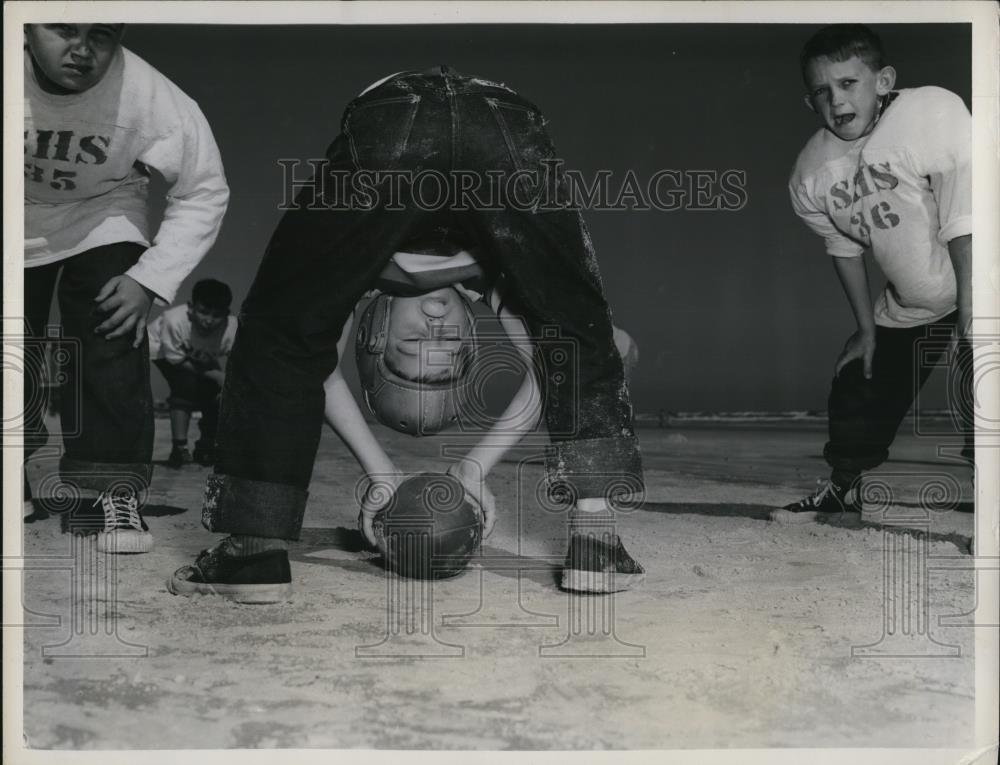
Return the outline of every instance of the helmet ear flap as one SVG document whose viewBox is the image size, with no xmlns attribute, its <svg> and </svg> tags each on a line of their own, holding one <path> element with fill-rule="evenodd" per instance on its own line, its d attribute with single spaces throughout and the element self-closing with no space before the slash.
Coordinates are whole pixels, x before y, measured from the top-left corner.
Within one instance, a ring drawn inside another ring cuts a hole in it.
<svg viewBox="0 0 1000 765">
<path fill-rule="evenodd" d="M 379 295 L 369 303 L 361 315 L 356 332 L 355 353 L 357 368 L 365 402 L 371 414 L 377 414 L 372 398 L 380 386 L 379 366 L 387 343 L 388 325 L 391 297 L 387 295 Z"/>
<path fill-rule="evenodd" d="M 475 358 L 479 347 L 479 341 L 476 329 L 477 325 L 477 319 L 471 303 L 465 296 L 460 293 L 460 298 L 462 302 L 467 320 L 469 333 L 468 340 L 469 353 L 465 358 L 461 368 L 461 376 L 467 373 Z"/>
<path fill-rule="evenodd" d="M 388 323 L 391 305 L 391 296 L 383 294 L 376 297 L 366 308 L 363 313 L 356 332 L 356 351 L 358 355 L 365 353 L 380 355 L 384 352 L 387 343 L 388 329 Z"/>
</svg>

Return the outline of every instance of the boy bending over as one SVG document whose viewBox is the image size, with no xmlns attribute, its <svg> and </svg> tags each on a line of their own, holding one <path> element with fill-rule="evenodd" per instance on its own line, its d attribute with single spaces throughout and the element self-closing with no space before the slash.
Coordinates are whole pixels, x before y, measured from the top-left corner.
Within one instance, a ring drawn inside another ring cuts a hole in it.
<svg viewBox="0 0 1000 765">
<path fill-rule="evenodd" d="M 895 90 L 896 71 L 884 63 L 880 38 L 862 24 L 825 27 L 805 44 L 800 61 L 807 89 L 806 101 L 824 124 L 801 151 L 789 184 L 794 211 L 823 239 L 858 325 L 838 357 L 828 405 L 829 439 L 823 452 L 832 469 L 830 479 L 816 493 L 773 514 L 775 520 L 808 520 L 825 513 L 862 512 L 861 474 L 885 461 L 896 432 L 940 354 L 925 347 L 918 360 L 919 340 L 936 327 L 959 334 L 958 363 L 967 367 L 972 359 L 966 340 L 972 321 L 971 268 L 971 117 L 960 97 L 937 86 Z M 868 248 L 889 280 L 873 307 L 862 252 Z M 972 459 L 971 436 L 962 455 Z M 971 374 L 960 377 L 971 386 Z M 972 392 L 965 389 L 966 406 Z"/>
<path fill-rule="evenodd" d="M 405 171 L 435 171 L 447 182 L 455 171 L 483 175 L 489 171 L 523 200 L 539 188 L 526 174 L 556 156 L 538 108 L 504 85 L 439 67 L 425 72 L 403 72 L 378 82 L 347 106 L 340 135 L 327 150 L 328 163 L 279 222 L 242 311 L 223 398 L 215 473 L 206 488 L 204 525 L 230 535 L 174 574 L 167 584 L 172 592 L 221 594 L 247 601 L 268 602 L 288 596 L 291 581 L 286 544 L 299 536 L 329 386 L 323 387 L 337 367 L 347 321 L 357 303 L 374 285 L 396 252 L 403 251 L 412 239 L 445 226 L 479 249 L 475 260 L 492 281 L 505 281 L 533 337 L 552 328 L 574 348 L 576 358 L 566 365 L 565 344 L 539 344 L 535 352 L 548 378 L 540 381 L 544 415 L 552 444 L 546 463 L 550 490 L 570 504 L 570 543 L 563 583 L 600 593 L 631 586 L 643 572 L 616 537 L 609 543 L 587 530 L 615 518 L 614 498 L 642 489 L 641 466 L 621 357 L 613 345 L 611 321 L 589 235 L 578 211 L 569 209 L 538 210 L 504 201 L 487 207 L 447 205 L 431 209 L 419 199 L 422 191 Z M 345 204 L 336 191 L 363 173 L 376 184 L 367 204 Z M 481 471 L 465 486 L 488 514 L 490 501 Z"/>
<path fill-rule="evenodd" d="M 88 500 L 75 509 L 78 525 L 97 528 L 97 550 L 112 553 L 143 553 L 152 548 L 152 537 L 141 515 L 140 497 L 151 476 L 153 417 L 146 322 L 153 300 L 169 305 L 181 283 L 216 240 L 228 200 L 228 189 L 213 134 L 197 104 L 160 73 L 121 45 L 123 24 L 33 24 L 25 26 L 24 76 L 25 84 L 24 156 L 25 160 L 25 308 L 29 335 L 39 341 L 27 344 L 28 369 L 38 368 L 45 328 L 53 295 L 57 291 L 64 337 L 79 349 L 79 362 L 70 366 L 60 398 L 64 451 L 59 467 L 61 479 Z M 25 459 L 46 442 L 38 378 L 25 374 Z M 148 184 L 152 168 L 169 184 L 164 218 L 150 245 L 148 227 Z M 25 499 L 30 501 L 30 487 L 24 480 Z"/>
</svg>

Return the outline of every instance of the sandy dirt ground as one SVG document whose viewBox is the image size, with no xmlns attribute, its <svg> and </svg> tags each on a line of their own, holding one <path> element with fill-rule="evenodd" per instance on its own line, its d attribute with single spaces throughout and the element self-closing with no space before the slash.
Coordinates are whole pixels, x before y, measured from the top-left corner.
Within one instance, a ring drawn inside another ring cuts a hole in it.
<svg viewBox="0 0 1000 765">
<path fill-rule="evenodd" d="M 156 472 L 146 515 L 157 544 L 149 555 L 98 556 L 91 540 L 63 533 L 56 516 L 25 525 L 24 733 L 30 747 L 46 749 L 284 747 L 486 749 L 638 749 L 740 747 L 968 747 L 974 729 L 973 573 L 967 569 L 973 524 L 970 470 L 941 455 L 935 439 L 902 435 L 876 483 L 877 507 L 859 527 L 830 524 L 781 525 L 766 520 L 770 507 L 799 498 L 824 474 L 822 426 L 641 428 L 648 491 L 643 505 L 622 518 L 619 532 L 649 575 L 640 590 L 611 597 L 570 596 L 555 584 L 566 541 L 562 511 L 538 505 L 539 447 L 518 448 L 489 479 L 502 512 L 497 528 L 465 575 L 429 586 L 385 574 L 377 556 L 361 550 L 355 526 L 357 465 L 333 435 L 325 433 L 317 460 L 303 537 L 291 550 L 295 597 L 283 605 L 253 606 L 171 596 L 164 587 L 167 575 L 217 538 L 200 525 L 200 497 L 208 468 L 167 469 L 168 422 L 157 420 Z M 397 465 L 405 470 L 442 469 L 440 439 L 415 440 L 380 430 Z M 36 482 L 49 464 L 41 459 L 29 471 Z"/>
</svg>

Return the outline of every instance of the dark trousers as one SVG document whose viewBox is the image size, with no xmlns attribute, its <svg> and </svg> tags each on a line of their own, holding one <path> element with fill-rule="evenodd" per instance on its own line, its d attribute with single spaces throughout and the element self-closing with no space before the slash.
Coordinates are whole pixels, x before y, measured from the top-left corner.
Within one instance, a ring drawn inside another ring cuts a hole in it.
<svg viewBox="0 0 1000 765">
<path fill-rule="evenodd" d="M 865 380 L 861 360 L 849 363 L 833 381 L 828 403 L 829 438 L 823 454 L 836 473 L 853 474 L 872 469 L 885 461 L 900 425 L 929 376 L 949 347 L 951 334 L 954 330 L 956 317 L 954 313 L 932 324 L 903 329 L 878 326 L 876 330 L 876 347 L 872 368 L 872 379 Z M 949 404 L 965 437 L 964 455 L 971 456 L 972 442 L 972 400 L 971 347 L 963 340 L 954 355 Z"/>
<path fill-rule="evenodd" d="M 217 382 L 163 359 L 157 359 L 154 363 L 163 375 L 170 389 L 170 395 L 167 402 L 171 410 L 177 409 L 189 412 L 200 411 L 202 416 L 199 421 L 200 439 L 199 444 L 208 448 L 214 444 L 218 423 L 219 400 L 221 389 Z"/>
<path fill-rule="evenodd" d="M 59 377 L 60 424 L 64 447 L 59 469 L 63 481 L 78 488 L 101 491 L 113 484 L 125 481 L 140 489 L 149 484 L 154 431 L 152 397 L 150 386 L 148 341 L 134 349 L 132 332 L 111 341 L 93 331 L 107 316 L 96 314 L 94 298 L 109 279 L 122 274 L 137 261 L 145 248 L 135 243 L 117 243 L 89 250 L 57 263 L 24 269 L 26 327 L 24 391 L 25 409 L 25 460 L 46 443 L 48 436 L 43 420 L 46 406 L 44 346 L 55 342 Z M 48 328 L 49 311 L 58 280 L 57 298 L 61 316 L 61 330 Z"/>
<path fill-rule="evenodd" d="M 223 393 L 216 470 L 206 490 L 204 522 L 210 530 L 297 539 L 323 420 L 324 381 L 338 364 L 336 344 L 346 319 L 398 248 L 413 237 L 445 227 L 477 245 L 485 272 L 502 278 L 538 342 L 536 356 L 542 368 L 544 412 L 552 443 L 547 473 L 552 489 L 583 498 L 642 490 L 641 466 L 621 360 L 613 345 L 611 321 L 589 235 L 578 210 L 536 211 L 509 204 L 495 209 L 431 209 L 432 184 L 420 189 L 404 180 L 395 191 L 391 178 L 378 185 L 368 210 L 337 199 L 345 174 L 353 185 L 363 171 L 495 171 L 503 180 L 556 156 L 539 109 L 506 87 L 445 71 L 399 75 L 350 103 L 342 119 L 341 132 L 327 151 L 328 166 L 296 197 L 297 208 L 286 212 L 272 237 L 241 314 Z M 514 185 L 521 198 L 529 197 L 536 185 L 522 174 Z"/>
</svg>

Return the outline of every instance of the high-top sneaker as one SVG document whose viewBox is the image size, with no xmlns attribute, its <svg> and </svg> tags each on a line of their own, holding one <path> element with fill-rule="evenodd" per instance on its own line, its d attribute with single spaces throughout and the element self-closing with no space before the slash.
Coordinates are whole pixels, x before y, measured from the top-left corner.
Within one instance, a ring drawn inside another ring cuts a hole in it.
<svg viewBox="0 0 1000 765">
<path fill-rule="evenodd" d="M 137 553 L 149 552 L 153 546 L 153 537 L 140 513 L 138 497 L 131 488 L 117 488 L 104 491 L 93 504 L 92 510 L 99 509 L 103 516 L 102 525 L 97 534 L 97 551 L 110 554 Z"/>
<path fill-rule="evenodd" d="M 861 479 L 856 479 L 844 488 L 830 479 L 818 482 L 819 486 L 814 493 L 796 502 L 772 511 L 770 519 L 777 522 L 788 523 L 802 523 L 831 518 L 835 515 L 842 516 L 847 513 L 857 514 L 851 520 L 859 520 L 863 509 L 861 494 Z"/>
</svg>

